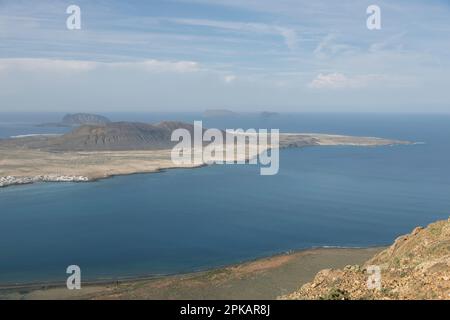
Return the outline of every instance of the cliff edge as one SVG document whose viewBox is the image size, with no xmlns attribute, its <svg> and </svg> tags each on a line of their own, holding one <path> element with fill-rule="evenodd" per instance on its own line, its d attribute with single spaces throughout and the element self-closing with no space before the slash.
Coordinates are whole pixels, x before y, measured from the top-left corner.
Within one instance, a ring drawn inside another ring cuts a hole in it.
<svg viewBox="0 0 450 320">
<path fill-rule="evenodd" d="M 409 234 L 397 238 L 392 246 L 376 255 L 361 266 L 357 265 L 347 266 L 343 269 L 326 269 L 319 272 L 315 277 L 313 281 L 304 285 L 297 292 L 280 297 L 280 299 L 337 299 L 341 300 L 350 299 L 443 299 L 450 300 L 450 219 L 436 222 L 425 228 L 417 227 Z M 381 288 L 369 289 L 367 283 L 370 275 L 367 269 L 372 266 L 378 266 L 381 273 Z"/>
</svg>

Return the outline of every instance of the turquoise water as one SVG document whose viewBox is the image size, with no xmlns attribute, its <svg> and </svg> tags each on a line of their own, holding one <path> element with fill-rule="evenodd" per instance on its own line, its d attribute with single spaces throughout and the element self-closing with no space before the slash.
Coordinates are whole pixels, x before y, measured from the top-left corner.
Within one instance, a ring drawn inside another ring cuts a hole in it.
<svg viewBox="0 0 450 320">
<path fill-rule="evenodd" d="M 64 281 L 66 267 L 71 264 L 80 265 L 84 279 L 108 278 L 185 272 L 219 266 L 295 249 L 326 246 L 362 247 L 389 244 L 396 237 L 409 231 L 416 226 L 447 218 L 450 211 L 450 151 L 448 145 L 450 134 L 450 116 L 351 115 L 344 116 L 311 114 L 283 116 L 268 120 L 248 116 L 241 119 L 205 120 L 207 126 L 232 127 L 230 123 L 238 121 L 241 127 L 267 127 L 280 128 L 285 131 L 322 132 L 379 136 L 425 142 L 418 145 L 371 148 L 343 147 L 314 147 L 281 151 L 280 173 L 275 176 L 259 176 L 259 167 L 240 165 L 207 167 L 191 170 L 170 170 L 162 173 L 130 175 L 84 184 L 38 184 L 0 189 L 0 284 L 20 282 Z M 12 127 L 15 134 L 35 133 L 31 127 L 20 129 L 11 124 L 0 126 L 0 135 L 7 136 Z M 156 115 L 148 115 L 150 122 Z"/>
</svg>

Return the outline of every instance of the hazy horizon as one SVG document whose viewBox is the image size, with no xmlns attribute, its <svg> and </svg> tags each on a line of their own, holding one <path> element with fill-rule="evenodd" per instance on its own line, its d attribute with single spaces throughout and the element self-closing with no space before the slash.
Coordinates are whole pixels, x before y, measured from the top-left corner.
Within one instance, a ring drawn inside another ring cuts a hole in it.
<svg viewBox="0 0 450 320">
<path fill-rule="evenodd" d="M 100 114 L 201 114 L 207 111 L 229 111 L 243 116 L 247 115 L 252 115 L 267 112 L 272 112 L 280 114 L 351 114 L 355 115 L 359 114 L 363 115 L 368 114 L 391 115 L 450 115 L 450 110 L 432 110 L 428 111 L 420 110 L 406 110 L 402 111 L 394 110 L 390 111 L 360 110 L 346 110 L 344 109 L 339 111 L 327 110 L 318 110 L 304 111 L 286 110 L 275 108 L 270 109 L 270 108 L 251 110 L 247 110 L 228 108 L 204 108 L 206 109 L 192 110 L 179 110 L 175 109 L 165 110 L 109 110 L 95 111 L 98 109 L 89 109 L 75 110 L 71 109 L 49 110 L 41 110 L 37 111 L 31 110 L 7 111 L 0 110 L 0 114 L 76 114 L 81 113 L 102 115 Z M 218 117 L 222 117 L 222 115 L 218 115 Z M 442 106 L 444 109 L 446 106 Z"/>
</svg>

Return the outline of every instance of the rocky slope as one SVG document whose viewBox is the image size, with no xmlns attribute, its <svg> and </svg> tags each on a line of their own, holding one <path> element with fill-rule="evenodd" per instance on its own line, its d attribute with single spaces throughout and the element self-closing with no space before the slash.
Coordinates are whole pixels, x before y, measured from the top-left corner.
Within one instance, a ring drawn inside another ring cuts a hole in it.
<svg viewBox="0 0 450 320">
<path fill-rule="evenodd" d="M 191 124 L 173 121 L 165 121 L 157 124 L 153 124 L 134 122 L 110 122 L 104 124 L 88 125 L 82 125 L 73 129 L 71 132 L 60 136 L 38 136 L 0 140 L 0 148 L 8 148 L 37 149 L 49 151 L 114 151 L 137 150 L 152 150 L 171 149 L 177 142 L 171 141 L 172 132 L 176 129 L 182 128 L 188 130 L 192 137 L 194 126 Z"/>
<path fill-rule="evenodd" d="M 156 124 L 151 124 L 132 122 L 114 122 L 103 125 L 85 125 L 78 128 L 71 132 L 51 141 L 49 148 L 53 150 L 63 151 L 72 150 L 78 151 L 107 150 L 131 150 L 162 149 L 171 147 L 177 143 L 171 141 L 171 135 L 174 129 L 183 128 L 193 133 L 193 125 L 177 122 L 163 122 Z"/>
<path fill-rule="evenodd" d="M 298 291 L 279 298 L 284 299 L 413 299 L 450 299 L 450 218 L 446 221 L 441 221 L 431 224 L 425 228 L 418 227 L 410 234 L 397 238 L 392 246 L 378 254 L 361 266 L 357 265 L 348 266 L 343 269 L 326 269 L 319 272 L 312 282 L 305 284 Z M 367 269 L 371 266 L 379 266 L 381 271 L 381 289 L 369 289 L 367 283 L 369 276 Z"/>
</svg>

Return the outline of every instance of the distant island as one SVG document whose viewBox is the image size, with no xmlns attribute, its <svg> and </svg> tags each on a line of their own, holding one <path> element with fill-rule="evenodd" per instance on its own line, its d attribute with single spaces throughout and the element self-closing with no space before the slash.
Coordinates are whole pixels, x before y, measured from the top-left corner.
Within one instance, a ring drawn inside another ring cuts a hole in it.
<svg viewBox="0 0 450 320">
<path fill-rule="evenodd" d="M 225 109 L 210 109 L 203 112 L 203 117 L 207 118 L 220 117 L 236 117 L 240 114 L 233 111 Z"/>
<path fill-rule="evenodd" d="M 170 157 L 173 146 L 178 142 L 171 141 L 171 133 L 176 129 L 182 128 L 194 132 L 194 125 L 182 122 L 166 121 L 155 124 L 132 122 L 111 122 L 103 120 L 102 124 L 91 124 L 78 126 L 68 133 L 60 136 L 37 135 L 12 138 L 0 140 L 0 187 L 44 181 L 65 182 L 69 181 L 80 182 L 90 181 L 117 175 L 154 172 L 166 169 L 180 167 L 174 164 Z M 287 148 L 313 146 L 335 146 L 339 145 L 356 146 L 379 146 L 403 144 L 407 144 L 411 142 L 370 137 L 358 137 L 322 134 L 280 133 L 279 148 Z M 250 151 L 236 154 L 237 159 L 246 160 L 257 154 L 250 155 Z M 185 168 L 191 168 L 206 165 L 202 163 L 181 165 Z M 89 120 L 94 118 L 77 116 L 68 119 Z M 248 145 L 253 153 L 258 149 L 255 145 Z"/>
<path fill-rule="evenodd" d="M 260 116 L 263 118 L 270 118 L 275 117 L 280 115 L 280 114 L 276 112 L 272 112 L 264 111 L 260 113 Z"/>
<path fill-rule="evenodd" d="M 203 112 L 202 116 L 206 118 L 233 118 L 245 115 L 246 113 L 244 114 L 229 110 L 225 109 L 210 109 Z M 261 117 L 266 119 L 274 117 L 281 115 L 280 114 L 276 112 L 262 111 L 263 112 L 258 112 L 248 113 L 251 114 L 255 114 Z"/>
<path fill-rule="evenodd" d="M 94 114 L 84 113 L 77 113 L 75 114 L 68 114 L 64 116 L 60 122 L 52 123 L 45 123 L 37 125 L 39 127 L 71 127 L 83 125 L 91 125 L 106 124 L 111 122 L 109 119 L 103 116 Z"/>
</svg>

